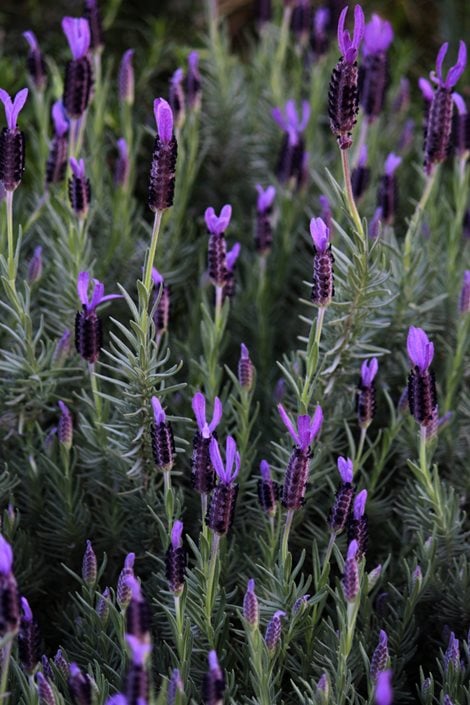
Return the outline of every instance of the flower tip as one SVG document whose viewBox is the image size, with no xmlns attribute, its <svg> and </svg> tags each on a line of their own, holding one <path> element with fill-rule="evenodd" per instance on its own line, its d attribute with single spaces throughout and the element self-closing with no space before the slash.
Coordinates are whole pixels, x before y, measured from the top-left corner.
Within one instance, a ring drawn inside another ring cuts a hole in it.
<svg viewBox="0 0 470 705">
<path fill-rule="evenodd" d="M 164 410 L 159 399 L 155 396 L 151 397 L 151 401 L 155 422 L 158 426 L 161 423 L 165 423 L 166 419 L 166 415 Z"/>
<path fill-rule="evenodd" d="M 337 458 L 337 465 L 339 473 L 343 482 L 346 483 L 351 483 L 353 479 L 353 461 L 349 458 L 345 458 L 341 456 Z"/>
<path fill-rule="evenodd" d="M 0 575 L 7 575 L 11 573 L 13 562 L 13 552 L 11 546 L 0 533 Z"/>
<path fill-rule="evenodd" d="M 168 102 L 161 97 L 154 100 L 154 113 L 157 129 L 158 136 L 162 142 L 167 143 L 171 141 L 173 134 L 173 112 Z"/>
<path fill-rule="evenodd" d="M 182 545 L 183 522 L 180 519 L 174 522 L 173 527 L 171 531 L 171 543 L 174 550 L 179 549 Z"/>
<path fill-rule="evenodd" d="M 322 218 L 318 217 L 319 218 L 312 218 L 310 221 L 310 233 L 315 247 L 317 251 L 321 253 L 325 252 L 328 246 L 329 240 L 329 236 L 330 232 L 328 227 Z"/>
<path fill-rule="evenodd" d="M 355 540 L 351 541 L 348 547 L 347 552 L 347 560 L 355 559 L 357 555 L 358 549 L 358 544 L 357 540 L 353 539 Z"/>
<path fill-rule="evenodd" d="M 271 480 L 271 476 L 269 463 L 265 460 L 261 460 L 260 465 L 260 471 L 263 481 L 267 482 Z"/>
</svg>

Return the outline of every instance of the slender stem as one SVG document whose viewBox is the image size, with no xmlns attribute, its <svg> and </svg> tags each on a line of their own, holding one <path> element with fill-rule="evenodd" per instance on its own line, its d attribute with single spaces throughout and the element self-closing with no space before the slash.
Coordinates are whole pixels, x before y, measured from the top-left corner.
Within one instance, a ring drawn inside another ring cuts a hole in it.
<svg viewBox="0 0 470 705">
<path fill-rule="evenodd" d="M 157 245 L 163 215 L 163 211 L 159 210 L 156 210 L 155 215 L 149 250 L 145 266 L 144 283 L 144 287 L 150 295 L 151 282 L 152 280 L 152 270 L 154 263 Z"/>
<path fill-rule="evenodd" d="M 97 417 L 96 419 L 97 423 L 100 423 L 102 418 L 102 406 L 101 399 L 99 395 L 98 384 L 97 378 L 95 372 L 95 363 L 89 363 L 89 368 L 91 387 L 95 405 Z"/>
<path fill-rule="evenodd" d="M 439 173 L 439 168 L 435 167 L 431 173 L 432 174 L 427 175 L 425 187 L 411 219 L 405 236 L 404 255 L 404 267 L 405 273 L 409 271 L 411 263 L 411 250 L 412 238 L 414 234 L 431 193 L 438 173 Z"/>
<path fill-rule="evenodd" d="M 8 679 L 9 672 L 11 651 L 13 643 L 13 639 L 14 635 L 10 634 L 11 637 L 8 643 L 3 647 L 2 662 L 2 667 L 0 685 L 0 701 L 3 705 L 7 705 L 8 699 L 7 689 Z"/>
<path fill-rule="evenodd" d="M 182 666 L 183 664 L 184 657 L 185 655 L 185 646 L 183 636 L 183 631 L 184 623 L 182 611 L 181 606 L 181 600 L 180 595 L 174 595 L 175 616 L 176 626 L 176 637 L 178 656 Z"/>
<path fill-rule="evenodd" d="M 349 161 L 349 150 L 345 149 L 340 149 L 343 172 L 345 190 L 346 200 L 351 218 L 353 219 L 357 232 L 363 240 L 365 237 L 363 226 L 358 212 L 352 190 L 351 177 Z"/>
<path fill-rule="evenodd" d="M 291 529 L 294 513 L 294 509 L 289 509 L 287 513 L 286 518 L 282 539 L 281 550 L 281 559 L 282 565 L 285 565 L 287 557 L 288 550 L 288 546 L 289 534 Z"/>
<path fill-rule="evenodd" d="M 214 532 L 212 538 L 211 554 L 209 562 L 206 586 L 206 617 L 209 629 L 211 631 L 211 618 L 214 599 L 214 580 L 217 561 L 219 551 L 220 535 Z"/>
<path fill-rule="evenodd" d="M 319 354 L 319 348 L 326 307 L 320 306 L 318 312 L 316 322 L 314 339 L 312 345 L 310 345 L 310 339 L 307 349 L 307 366 L 305 379 L 300 400 L 300 413 L 304 414 L 308 413 L 308 408 L 311 396 L 310 389 L 312 378 L 316 371 L 318 366 Z"/>
<path fill-rule="evenodd" d="M 365 440 L 367 432 L 367 427 L 361 427 L 360 437 L 359 444 L 356 455 L 354 461 L 354 469 L 357 470 L 360 466 L 360 464 L 363 452 Z"/>
<path fill-rule="evenodd" d="M 221 314 L 223 301 L 223 287 L 217 286 L 215 288 L 216 299 L 215 302 L 215 325 L 217 332 L 220 325 Z"/>
<path fill-rule="evenodd" d="M 426 426 L 420 426 L 420 432 L 419 455 L 420 465 L 421 471 L 426 478 L 428 475 L 427 460 L 426 453 L 426 440 L 427 442 L 426 433 Z"/>
<path fill-rule="evenodd" d="M 325 306 L 321 306 L 319 309 L 316 322 L 316 326 L 314 343 L 318 346 L 320 342 L 322 330 L 326 308 Z"/>
<path fill-rule="evenodd" d="M 166 469 L 163 473 L 164 487 L 164 501 L 168 524 L 168 528 L 170 529 L 172 523 L 173 515 L 173 493 L 171 481 L 171 471 Z"/>
<path fill-rule="evenodd" d="M 8 275 L 10 280 L 14 281 L 16 273 L 15 270 L 15 259 L 13 235 L 13 191 L 7 191 L 5 199 L 6 204 L 7 224 L 8 259 Z"/>
</svg>

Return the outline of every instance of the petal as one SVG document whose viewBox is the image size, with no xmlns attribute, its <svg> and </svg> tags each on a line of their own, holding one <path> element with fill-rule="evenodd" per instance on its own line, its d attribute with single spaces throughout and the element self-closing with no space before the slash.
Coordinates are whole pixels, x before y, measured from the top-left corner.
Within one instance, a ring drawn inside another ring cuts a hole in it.
<svg viewBox="0 0 470 705">
<path fill-rule="evenodd" d="M 438 53 L 436 61 L 436 73 L 440 81 L 443 82 L 442 71 L 442 65 L 448 49 L 448 42 L 445 42 L 441 47 Z"/>
<path fill-rule="evenodd" d="M 11 573 L 13 561 L 13 552 L 10 544 L 6 541 L 4 537 L 0 533 L 0 575 L 8 575 Z"/>
<path fill-rule="evenodd" d="M 312 218 L 310 222 L 310 231 L 313 241 L 315 247 L 318 252 L 322 253 L 326 252 L 328 246 L 329 238 L 329 229 L 325 223 L 322 218 Z"/>
<path fill-rule="evenodd" d="M 28 600 L 24 597 L 22 595 L 21 600 L 21 604 L 24 614 L 22 618 L 28 622 L 32 622 L 33 618 L 33 616 Z"/>
<path fill-rule="evenodd" d="M 299 444 L 302 450 L 306 450 L 309 446 L 311 441 L 310 438 L 310 417 L 307 415 L 299 415 L 297 421 L 298 435 L 300 440 Z"/>
<path fill-rule="evenodd" d="M 269 463 L 265 460 L 260 461 L 260 471 L 263 481 L 267 482 L 271 481 L 271 475 Z"/>
<path fill-rule="evenodd" d="M 81 18 L 64 17 L 62 21 L 62 28 L 68 41 L 73 58 L 78 59 L 82 58 L 88 51 L 90 43 L 90 30 L 88 20 Z"/>
<path fill-rule="evenodd" d="M 211 435 L 220 422 L 221 418 L 222 418 L 223 408 L 221 400 L 217 397 L 215 397 L 214 402 L 214 407 L 212 420 L 208 427 Z"/>
<path fill-rule="evenodd" d="M 323 423 L 323 412 L 321 406 L 317 404 L 317 406 L 311 420 L 310 429 L 310 444 L 320 431 Z"/>
<path fill-rule="evenodd" d="M 192 407 L 196 420 L 199 430 L 201 433 L 206 425 L 206 417 L 205 410 L 206 404 L 204 395 L 200 392 L 198 392 L 193 396 L 192 403 Z"/>
<path fill-rule="evenodd" d="M 276 108 L 272 109 L 271 114 L 273 118 L 278 125 L 282 130 L 287 131 L 288 126 L 286 120 L 279 107 L 274 107 Z"/>
<path fill-rule="evenodd" d="M 233 468 L 237 452 L 237 448 L 235 440 L 232 436 L 228 436 L 226 440 L 226 474 L 228 479 L 227 482 L 233 480 L 232 473 L 232 468 Z M 235 475 L 237 474 L 235 471 Z"/>
<path fill-rule="evenodd" d="M 89 303 L 88 295 L 88 291 L 90 278 L 89 273 L 85 271 L 79 273 L 77 283 L 77 290 L 79 299 L 82 304 L 88 308 L 88 301 Z"/>
<path fill-rule="evenodd" d="M 446 78 L 445 85 L 448 89 L 454 87 L 460 78 L 465 69 L 467 62 L 467 51 L 465 43 L 462 41 L 460 41 L 457 63 L 453 66 L 451 68 L 448 73 Z"/>
<path fill-rule="evenodd" d="M 257 184 L 256 187 L 258 192 L 257 209 L 260 213 L 264 213 L 271 207 L 275 197 L 276 193 L 274 186 L 269 186 L 264 191 L 260 184 Z"/>
<path fill-rule="evenodd" d="M 378 672 L 375 690 L 375 701 L 376 705 L 392 705 L 393 701 L 393 691 L 391 683 L 392 671 L 390 670 Z"/>
<path fill-rule="evenodd" d="M 137 665 L 143 665 L 152 648 L 151 644 L 146 642 L 142 642 L 139 638 L 135 636 L 130 634 L 126 634 L 125 637 L 128 644 L 130 648 L 132 654 L 131 658 L 133 663 Z"/>
<path fill-rule="evenodd" d="M 213 437 L 210 442 L 210 446 L 209 449 L 210 453 L 210 457 L 216 473 L 222 482 L 225 482 L 225 469 L 223 461 L 220 452 L 219 446 L 217 440 Z"/>
<path fill-rule="evenodd" d="M 302 101 L 302 118 L 298 127 L 298 128 L 300 132 L 304 131 L 307 126 L 310 116 L 310 105 L 308 101 Z"/>
<path fill-rule="evenodd" d="M 158 425 L 166 421 L 166 415 L 164 410 L 159 399 L 154 395 L 151 400 L 155 423 Z"/>
<path fill-rule="evenodd" d="M 300 439 L 298 433 L 289 417 L 286 412 L 282 404 L 278 404 L 277 408 L 278 408 L 279 413 L 284 424 L 288 430 L 296 445 L 300 446 Z"/>
<path fill-rule="evenodd" d="M 353 46 L 357 51 L 363 38 L 364 34 L 365 26 L 365 22 L 364 13 L 360 5 L 356 5 L 354 12 L 354 29 L 352 43 Z"/>
<path fill-rule="evenodd" d="M 173 112 L 168 102 L 162 98 L 157 98 L 154 102 L 154 114 L 156 122 L 158 135 L 161 141 L 168 144 L 171 140 L 173 135 Z"/>
<path fill-rule="evenodd" d="M 152 267 L 152 279 L 155 286 L 158 286 L 164 282 L 164 278 L 163 277 L 158 270 L 154 267 Z"/>
<path fill-rule="evenodd" d="M 407 349 L 410 360 L 416 366 L 423 372 L 427 369 L 433 357 L 434 351 L 434 346 L 429 340 L 424 330 L 411 326 L 407 338 Z"/>
<path fill-rule="evenodd" d="M 13 103 L 8 93 L 4 89 L 0 89 L 0 99 L 4 106 L 5 113 L 7 124 L 10 130 L 10 121 L 13 108 Z"/>
<path fill-rule="evenodd" d="M 351 483 L 353 479 L 353 461 L 349 458 L 345 458 L 341 456 L 337 458 L 337 465 L 339 473 L 343 482 L 346 483 Z"/>
<path fill-rule="evenodd" d="M 212 232 L 212 227 L 213 221 L 216 216 L 215 217 L 215 212 L 213 207 L 208 207 L 205 211 L 205 212 L 204 216 L 207 229 L 210 232 Z"/>
<path fill-rule="evenodd" d="M 94 288 L 93 291 L 92 298 L 89 305 L 89 310 L 95 310 L 100 303 L 102 302 L 104 294 L 104 284 L 97 279 L 93 279 Z"/>
<path fill-rule="evenodd" d="M 53 105 L 51 113 L 52 113 L 52 119 L 54 124 L 54 128 L 56 135 L 61 136 L 65 134 L 68 131 L 69 125 L 68 121 L 65 116 L 62 101 L 56 101 Z"/>
<path fill-rule="evenodd" d="M 396 170 L 398 168 L 402 161 L 401 157 L 399 157 L 393 153 L 390 153 L 386 159 L 384 167 L 384 171 L 387 176 L 391 176 Z"/>
<path fill-rule="evenodd" d="M 353 506 L 353 515 L 355 520 L 359 520 L 364 515 L 367 498 L 367 490 L 363 490 L 359 492 L 355 498 Z"/>
<path fill-rule="evenodd" d="M 434 94 L 434 90 L 430 82 L 422 77 L 418 80 L 418 84 L 422 94 L 425 101 L 430 102 L 432 101 Z"/>
<path fill-rule="evenodd" d="M 171 533 L 171 544 L 174 550 L 176 550 L 182 546 L 183 521 L 177 520 L 174 524 Z"/>
<path fill-rule="evenodd" d="M 348 10 L 348 6 L 343 8 L 338 21 L 337 36 L 340 52 L 343 56 L 346 52 L 347 48 L 344 43 L 344 33 L 345 35 L 344 29 L 345 21 Z"/>
<path fill-rule="evenodd" d="M 221 225 L 223 225 L 223 230 L 220 232 L 224 232 L 227 228 L 230 222 L 232 213 L 232 206 L 228 204 L 224 205 L 221 211 L 219 218 L 219 222 L 222 221 Z"/>
<path fill-rule="evenodd" d="M 22 36 L 25 38 L 28 43 L 31 50 L 31 51 L 35 52 L 39 51 L 39 47 L 35 34 L 31 31 L 25 31 Z"/>
<path fill-rule="evenodd" d="M 464 100 L 462 96 L 458 93 L 454 92 L 452 95 L 453 101 L 456 106 L 459 115 L 466 115 L 467 111 L 466 105 Z"/>
<path fill-rule="evenodd" d="M 236 261 L 238 258 L 241 249 L 241 245 L 238 241 L 226 254 L 226 267 L 231 273 L 235 266 Z"/>
<path fill-rule="evenodd" d="M 357 540 L 354 540 L 350 542 L 350 543 L 347 550 L 347 560 L 355 559 L 357 554 L 358 548 L 358 544 Z"/>
<path fill-rule="evenodd" d="M 288 126 L 298 132 L 299 126 L 299 120 L 294 100 L 288 100 L 285 106 L 285 113 L 287 121 Z"/>
</svg>

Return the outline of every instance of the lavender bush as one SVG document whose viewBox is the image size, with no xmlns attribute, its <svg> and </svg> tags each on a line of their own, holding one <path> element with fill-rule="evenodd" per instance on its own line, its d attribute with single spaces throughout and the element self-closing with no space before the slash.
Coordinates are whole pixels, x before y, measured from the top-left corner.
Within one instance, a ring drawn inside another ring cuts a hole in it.
<svg viewBox="0 0 470 705">
<path fill-rule="evenodd" d="M 107 46 L 120 27 L 110 3 L 103 23 L 97 0 L 85 0 L 82 17 L 66 17 L 44 37 L 27 25 L 20 55 L 2 57 L 0 164 L 1 387 L 0 392 L 0 701 L 9 705 L 164 705 L 242 703 L 254 705 L 387 705 L 405 703 L 460 705 L 470 702 L 469 436 L 468 347 L 470 339 L 469 180 L 470 131 L 466 43 L 449 36 L 419 82 L 413 68 L 417 47 L 396 35 L 389 20 L 361 7 L 315 7 L 307 0 L 255 3 L 256 29 L 243 53 L 231 49 L 226 23 L 215 2 L 208 3 L 202 36 L 188 32 L 186 48 L 145 40 L 116 57 Z"/>
</svg>

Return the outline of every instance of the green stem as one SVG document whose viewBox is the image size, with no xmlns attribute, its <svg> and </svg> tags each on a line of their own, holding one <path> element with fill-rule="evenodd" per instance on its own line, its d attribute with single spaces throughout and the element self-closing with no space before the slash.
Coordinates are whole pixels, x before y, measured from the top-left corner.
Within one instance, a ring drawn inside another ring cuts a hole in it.
<svg viewBox="0 0 470 705">
<path fill-rule="evenodd" d="M 172 524 L 173 514 L 173 493 L 171 481 L 171 471 L 166 469 L 163 473 L 164 487 L 164 498 L 165 510 L 167 515 L 168 529 L 170 530 Z"/>
<path fill-rule="evenodd" d="M 174 595 L 175 616 L 176 626 L 176 636 L 177 648 L 178 656 L 180 661 L 180 665 L 183 666 L 185 658 L 185 645 L 183 636 L 184 624 L 184 619 L 182 611 L 181 600 L 181 595 Z"/>
<path fill-rule="evenodd" d="M 2 668 L 0 684 L 0 701 L 3 705 L 7 705 L 8 701 L 8 697 L 7 690 L 11 651 L 13 643 L 14 635 L 10 634 L 9 636 L 11 637 L 7 644 L 3 647 L 2 654 Z"/>
<path fill-rule="evenodd" d="M 220 327 L 221 316 L 223 301 L 223 287 L 217 286 L 215 288 L 216 299 L 215 302 L 215 326 L 217 332 Z"/>
<path fill-rule="evenodd" d="M 95 363 L 89 363 L 89 368 L 91 387 L 96 409 L 96 421 L 98 425 L 102 419 L 102 404 L 101 399 L 99 395 L 98 384 L 97 378 L 95 372 Z"/>
<path fill-rule="evenodd" d="M 300 414 L 307 414 L 311 396 L 310 387 L 312 379 L 318 367 L 319 353 L 319 349 L 326 307 L 320 306 L 318 312 L 316 322 L 314 339 L 312 345 L 308 344 L 307 353 L 307 367 L 305 380 L 301 395 L 300 404 Z"/>
<path fill-rule="evenodd" d="M 413 236 L 419 223 L 420 219 L 431 194 L 436 179 L 440 169 L 436 166 L 431 173 L 427 176 L 424 190 L 418 203 L 417 204 L 406 233 L 404 247 L 404 256 L 403 260 L 405 273 L 409 272 L 411 265 L 411 249 Z"/>
<path fill-rule="evenodd" d="M 284 567 L 287 559 L 288 549 L 288 541 L 294 515 L 294 509 L 289 509 L 287 513 L 284 528 L 282 539 L 281 548 L 281 562 Z"/>
<path fill-rule="evenodd" d="M 152 276 L 152 270 L 154 263 L 156 251 L 162 219 L 163 211 L 159 210 L 156 210 L 155 215 L 151 238 L 151 241 L 145 266 L 144 281 L 144 286 L 150 296 Z"/>
<path fill-rule="evenodd" d="M 355 225 L 357 232 L 364 241 L 365 235 L 363 227 L 356 205 L 352 189 L 350 168 L 349 161 L 349 149 L 341 149 L 341 159 L 344 179 L 345 195 L 348 208 L 351 217 Z"/>
<path fill-rule="evenodd" d="M 8 259 L 8 275 L 11 282 L 14 282 L 16 276 L 15 255 L 14 251 L 13 228 L 13 191 L 7 191 L 5 199 L 6 204 L 7 226 Z"/>
<path fill-rule="evenodd" d="M 361 427 L 360 437 L 359 444 L 356 455 L 354 461 L 354 468 L 355 472 L 359 468 L 362 457 L 364 446 L 365 440 L 367 433 L 367 427 Z"/>
<path fill-rule="evenodd" d="M 206 616 L 208 629 L 210 633 L 212 632 L 211 619 L 214 600 L 214 581 L 220 541 L 220 535 L 214 532 L 212 538 L 211 554 L 209 562 L 206 586 Z"/>
</svg>

